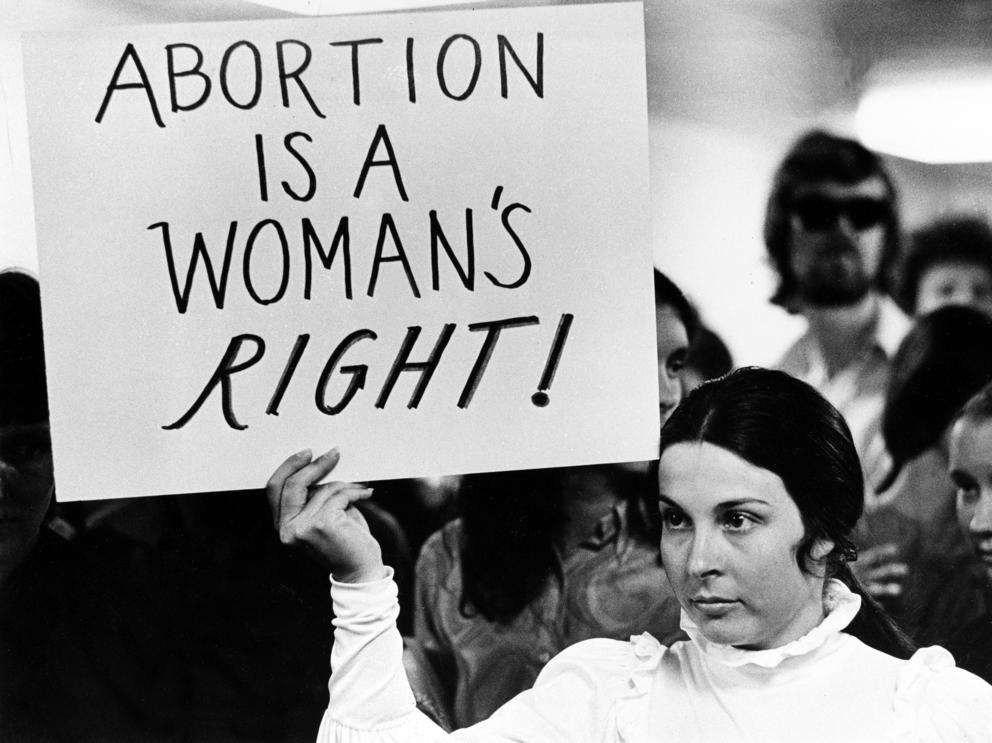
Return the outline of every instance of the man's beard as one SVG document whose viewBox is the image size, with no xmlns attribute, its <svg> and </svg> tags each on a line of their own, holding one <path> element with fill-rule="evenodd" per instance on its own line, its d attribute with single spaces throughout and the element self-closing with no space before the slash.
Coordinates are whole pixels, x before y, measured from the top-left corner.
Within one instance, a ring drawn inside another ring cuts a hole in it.
<svg viewBox="0 0 992 743">
<path fill-rule="evenodd" d="M 821 249 L 817 259 L 808 267 L 802 276 L 796 276 L 798 294 L 803 303 L 810 306 L 824 308 L 850 306 L 856 304 L 865 298 L 872 289 L 873 279 L 867 274 L 860 254 L 856 248 L 847 244 L 838 244 Z"/>
</svg>

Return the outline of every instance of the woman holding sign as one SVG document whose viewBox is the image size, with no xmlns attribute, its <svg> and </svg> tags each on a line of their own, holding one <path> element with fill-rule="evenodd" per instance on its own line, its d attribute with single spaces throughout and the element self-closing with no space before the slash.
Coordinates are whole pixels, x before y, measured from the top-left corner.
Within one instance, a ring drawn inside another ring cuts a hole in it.
<svg viewBox="0 0 992 743">
<path fill-rule="evenodd" d="M 427 539 L 416 563 L 413 640 L 405 640 L 407 670 L 420 708 L 429 710 L 445 728 L 467 727 L 486 718 L 519 693 L 532 686 L 549 659 L 574 643 L 591 638 L 627 639 L 634 633 L 648 632 L 664 642 L 685 638 L 679 627 L 680 608 L 659 561 L 656 499 L 645 463 L 595 465 L 475 474 L 464 477 L 458 498 L 459 516 Z M 657 269 L 654 274 L 660 419 L 664 422 L 682 398 L 680 375 L 696 325 L 695 313 L 678 287 Z"/>
<path fill-rule="evenodd" d="M 850 740 L 992 740 L 992 686 L 955 667 L 948 652 L 934 647 L 913 653 L 898 631 L 863 592 L 846 564 L 856 556 L 849 534 L 863 511 L 863 485 L 860 465 L 846 424 L 836 410 L 809 386 L 782 373 L 752 368 L 741 370 L 698 388 L 678 407 L 662 431 L 657 479 L 663 524 L 660 555 L 683 610 L 683 627 L 691 639 L 665 647 L 646 633 L 627 642 L 593 639 L 568 648 L 548 664 L 532 689 L 517 696 L 486 721 L 452 735 L 465 740 L 601 741 Z M 330 567 L 336 620 L 329 705 L 319 733 L 320 741 L 425 741 L 446 735 L 416 710 L 401 664 L 395 586 L 352 502 L 368 494 L 362 487 L 342 483 L 316 484 L 333 470 L 339 456 L 333 451 L 314 460 L 308 451 L 292 456 L 278 468 L 267 487 L 282 540 L 305 545 Z"/>
</svg>

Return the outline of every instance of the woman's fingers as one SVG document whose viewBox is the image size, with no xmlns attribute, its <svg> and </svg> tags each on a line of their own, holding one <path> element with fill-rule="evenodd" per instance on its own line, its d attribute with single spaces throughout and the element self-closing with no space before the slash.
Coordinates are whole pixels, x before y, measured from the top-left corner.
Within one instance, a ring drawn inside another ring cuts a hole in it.
<svg viewBox="0 0 992 743">
<path fill-rule="evenodd" d="M 313 460 L 310 450 L 305 450 L 290 457 L 281 464 L 267 483 L 266 490 L 275 526 L 279 528 L 298 514 L 308 501 L 310 488 L 333 470 L 340 458 L 338 449 L 334 448 Z"/>
<path fill-rule="evenodd" d="M 385 573 L 380 549 L 361 514 L 352 506 L 356 501 L 370 497 L 372 490 L 362 485 L 342 482 L 318 483 L 332 471 L 340 458 L 336 448 L 315 459 L 309 450 L 291 456 L 278 467 L 265 487 L 279 538 L 284 544 L 305 546 L 339 579 L 346 581 L 363 581 L 381 578 Z"/>
<path fill-rule="evenodd" d="M 350 506 L 356 501 L 370 497 L 372 489 L 355 484 L 335 482 L 321 486 L 313 491 L 310 500 L 291 522 L 286 523 L 280 531 L 281 537 L 285 543 L 303 543 L 315 548 L 325 544 L 332 549 L 340 548 L 346 552 L 353 545 L 358 546 L 370 535 L 363 518 L 358 514 L 359 529 L 355 531 L 354 516 L 358 512 Z"/>
<path fill-rule="evenodd" d="M 361 484 L 354 483 L 332 482 L 311 489 L 310 498 L 306 505 L 299 513 L 299 517 L 305 520 L 316 520 L 321 512 L 346 511 L 354 502 L 368 498 L 372 495 L 373 489 Z"/>
<path fill-rule="evenodd" d="M 278 528 L 280 519 L 283 487 L 288 477 L 294 474 L 300 469 L 312 461 L 312 452 L 309 448 L 292 455 L 280 464 L 269 479 L 265 486 L 266 493 L 273 519 L 273 524 Z"/>
<path fill-rule="evenodd" d="M 346 483 L 330 483 L 314 490 L 310 500 L 281 534 L 283 541 L 292 544 L 302 544 L 318 557 L 330 570 L 336 579 L 346 582 L 358 582 L 383 578 L 384 572 L 380 547 L 371 534 L 361 512 L 353 505 L 358 501 L 370 497 L 373 489 Z"/>
</svg>

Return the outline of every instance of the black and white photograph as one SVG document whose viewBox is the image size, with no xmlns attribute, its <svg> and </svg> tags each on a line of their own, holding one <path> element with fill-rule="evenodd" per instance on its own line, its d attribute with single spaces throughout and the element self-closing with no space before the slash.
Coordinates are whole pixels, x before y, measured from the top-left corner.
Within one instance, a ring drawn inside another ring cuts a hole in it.
<svg viewBox="0 0 992 743">
<path fill-rule="evenodd" d="M 962 0 L 0 0 L 0 517 L 0 743 L 428 743 L 445 739 L 491 743 L 992 742 L 992 5 Z"/>
</svg>

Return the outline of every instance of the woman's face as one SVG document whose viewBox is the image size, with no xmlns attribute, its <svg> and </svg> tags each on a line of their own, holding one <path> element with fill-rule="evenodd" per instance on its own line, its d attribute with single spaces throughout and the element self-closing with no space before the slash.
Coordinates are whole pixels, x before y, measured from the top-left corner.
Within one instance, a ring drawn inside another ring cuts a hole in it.
<svg viewBox="0 0 992 743">
<path fill-rule="evenodd" d="M 661 420 L 663 425 L 681 400 L 683 391 L 680 373 L 685 363 L 688 350 L 688 340 L 685 327 L 675 309 L 667 304 L 656 305 L 659 401 Z"/>
<path fill-rule="evenodd" d="M 681 605 L 710 642 L 748 649 L 762 649 L 780 646 L 801 637 L 823 620 L 823 578 L 800 571 L 796 555 L 804 530 L 799 510 L 778 476 L 712 444 L 695 442 L 670 445 L 662 454 L 659 464 L 660 505 L 663 525 L 661 551 L 664 567 Z M 818 542 L 811 553 L 816 560 L 825 556 L 833 544 Z"/>
<path fill-rule="evenodd" d="M 951 432 L 949 448 L 949 473 L 957 488 L 956 503 L 959 526 L 977 556 L 984 564 L 988 580 L 992 583 L 992 419 L 976 420 L 968 416 L 957 421 Z"/>
<path fill-rule="evenodd" d="M 51 500 L 54 488 L 50 437 L 47 421 L 31 424 L 12 423 L 0 426 L 0 579 L 9 574 L 24 558 L 34 544 Z"/>
<path fill-rule="evenodd" d="M 992 315 L 992 275 L 984 266 L 960 261 L 950 261 L 933 265 L 923 273 L 918 284 L 916 314 L 922 315 L 946 305 L 960 305 L 969 306 Z"/>
</svg>

